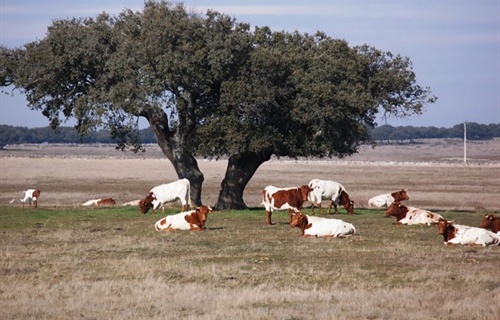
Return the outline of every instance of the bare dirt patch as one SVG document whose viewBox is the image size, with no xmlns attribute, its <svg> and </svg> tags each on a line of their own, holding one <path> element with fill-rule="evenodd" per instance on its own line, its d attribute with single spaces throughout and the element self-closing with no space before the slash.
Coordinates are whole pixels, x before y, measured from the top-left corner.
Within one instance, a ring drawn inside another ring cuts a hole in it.
<svg viewBox="0 0 500 320">
<path fill-rule="evenodd" d="M 500 211 L 500 139 L 488 141 L 469 142 L 467 146 L 467 163 L 463 164 L 463 143 L 459 140 L 427 140 L 419 144 L 405 145 L 381 145 L 373 149 L 368 146 L 361 148 L 359 153 L 344 159 L 308 160 L 274 159 L 262 165 L 248 184 L 244 196 L 245 203 L 251 207 L 259 207 L 261 189 L 270 184 L 278 186 L 297 186 L 306 183 L 313 178 L 329 179 L 343 183 L 357 207 L 366 207 L 369 197 L 407 187 L 410 195 L 409 205 L 430 208 Z M 176 180 L 176 175 L 171 165 L 156 145 L 146 145 L 146 152 L 137 154 L 118 151 L 111 145 L 13 145 L 0 152 L 0 204 L 4 205 L 14 198 L 17 204 L 22 191 L 33 186 L 42 189 L 40 206 L 78 206 L 87 200 L 95 198 L 114 197 L 118 204 L 141 198 L 155 185 Z M 199 165 L 205 177 L 202 199 L 205 204 L 215 205 L 227 164 L 226 160 L 212 161 L 200 159 Z"/>
</svg>

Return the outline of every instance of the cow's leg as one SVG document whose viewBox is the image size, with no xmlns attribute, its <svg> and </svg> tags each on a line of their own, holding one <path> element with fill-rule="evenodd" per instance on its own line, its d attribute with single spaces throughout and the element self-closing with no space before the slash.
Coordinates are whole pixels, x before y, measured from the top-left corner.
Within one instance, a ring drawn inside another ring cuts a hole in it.
<svg viewBox="0 0 500 320">
<path fill-rule="evenodd" d="M 290 209 L 288 209 L 289 217 L 289 222 L 291 226 L 293 216 L 294 210 Z"/>
<path fill-rule="evenodd" d="M 318 202 L 318 206 L 320 211 L 320 215 L 323 215 L 323 210 L 321 205 L 321 201 L 319 204 Z"/>
<path fill-rule="evenodd" d="M 331 213 L 331 209 L 333 205 L 334 207 L 334 203 L 333 200 L 331 200 L 328 208 L 328 215 L 332 214 Z M 335 207 L 336 209 L 336 206 Z"/>
<path fill-rule="evenodd" d="M 314 203 L 311 202 L 312 215 L 315 215 L 314 210 L 315 207 Z"/>
<path fill-rule="evenodd" d="M 182 203 L 181 212 L 184 212 L 186 207 L 186 206 L 187 205 L 183 204 Z"/>
<path fill-rule="evenodd" d="M 266 210 L 266 223 L 269 225 L 273 225 L 272 221 L 271 223 L 271 218 L 272 212 L 269 210 L 270 211 Z"/>
</svg>

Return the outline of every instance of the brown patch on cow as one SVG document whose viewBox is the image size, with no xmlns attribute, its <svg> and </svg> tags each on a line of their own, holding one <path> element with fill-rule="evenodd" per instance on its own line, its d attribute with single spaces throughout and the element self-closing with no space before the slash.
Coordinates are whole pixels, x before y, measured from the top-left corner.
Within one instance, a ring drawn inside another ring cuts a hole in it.
<svg viewBox="0 0 500 320">
<path fill-rule="evenodd" d="M 395 216 L 397 221 L 396 224 L 399 225 L 403 225 L 399 221 L 405 218 L 409 210 L 406 206 L 403 205 L 399 202 L 393 202 L 388 208 L 386 211 L 386 217 L 393 216 Z"/>
<path fill-rule="evenodd" d="M 105 199 L 100 199 L 100 200 L 96 202 L 96 206 L 112 206 L 116 205 L 116 201 L 112 198 L 107 198 Z"/>
<path fill-rule="evenodd" d="M 339 197 L 340 199 L 339 204 L 343 206 L 346 210 L 348 214 L 353 214 L 354 212 L 354 201 L 352 201 L 347 193 L 343 189 L 340 193 Z M 339 214 L 339 212 L 336 205 L 334 204 L 333 203 L 335 210 L 336 214 Z"/>
<path fill-rule="evenodd" d="M 480 225 L 480 228 L 489 229 L 493 232 L 497 234 L 500 230 L 500 217 L 496 217 L 492 214 L 485 214 L 485 215 Z"/>
<path fill-rule="evenodd" d="M 190 229 L 194 231 L 198 231 L 205 230 L 205 225 L 208 215 L 208 214 L 212 212 L 211 208 L 207 206 L 200 206 L 192 213 L 184 217 L 187 222 L 189 223 L 190 227 Z"/>
<path fill-rule="evenodd" d="M 283 190 L 279 190 L 271 195 L 266 195 L 266 190 L 262 190 L 263 200 L 269 203 L 274 199 L 274 207 L 278 208 L 282 206 L 286 203 L 294 209 L 288 209 L 289 215 L 289 220 L 291 224 L 293 213 L 302 209 L 304 202 L 307 201 L 308 194 L 314 189 L 306 185 L 299 186 L 301 187 L 291 189 Z M 272 210 L 270 211 L 266 211 L 266 222 L 269 226 L 273 224 L 271 220 Z"/>
<path fill-rule="evenodd" d="M 437 225 L 439 234 L 443 235 L 444 241 L 446 245 L 452 245 L 447 242 L 449 241 L 455 237 L 456 232 L 456 228 L 452 225 L 453 221 L 449 221 L 445 219 L 439 218 L 438 222 L 435 224 Z"/>
<path fill-rule="evenodd" d="M 304 215 L 299 212 L 297 212 L 293 217 L 293 218 L 290 224 L 292 228 L 293 227 L 297 227 L 301 229 L 302 235 L 303 236 L 304 236 L 305 230 L 311 228 L 312 226 L 312 224 L 308 223 L 308 219 L 306 215 Z"/>
<path fill-rule="evenodd" d="M 154 192 L 149 192 L 149 193 L 146 197 L 146 198 L 139 201 L 139 205 L 140 211 L 142 214 L 146 214 L 149 210 L 149 209 L 153 208 L 153 204 L 152 203 L 156 198 L 153 193 Z M 155 209 L 153 209 L 152 214 L 156 213 L 155 212 Z"/>
<path fill-rule="evenodd" d="M 402 190 L 395 192 L 391 193 L 391 195 L 394 199 L 394 202 L 398 202 L 408 200 L 410 199 L 407 193 L 407 189 L 402 189 Z"/>
</svg>

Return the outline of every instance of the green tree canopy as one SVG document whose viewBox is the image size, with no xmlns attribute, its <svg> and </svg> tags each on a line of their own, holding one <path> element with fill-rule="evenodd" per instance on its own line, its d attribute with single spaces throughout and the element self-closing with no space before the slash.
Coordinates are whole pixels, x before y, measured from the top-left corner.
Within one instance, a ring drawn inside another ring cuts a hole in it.
<svg viewBox="0 0 500 320">
<path fill-rule="evenodd" d="M 201 204 L 203 175 L 198 167 L 196 157 L 230 157 L 216 208 L 244 208 L 243 191 L 258 167 L 273 155 L 295 157 L 342 157 L 356 152 L 361 144 L 370 143 L 368 130 L 376 125 L 375 118 L 380 112 L 389 117 L 405 117 L 422 112 L 422 105 L 436 101 L 429 89 L 418 86 L 410 59 L 368 46 L 350 47 L 346 41 L 331 38 L 320 32 L 314 35 L 274 31 L 264 26 L 251 31 L 247 23 L 240 23 L 226 15 L 208 10 L 205 15 L 189 11 L 183 5 L 160 1 L 146 1 L 142 13 L 125 9 L 116 18 L 103 13 L 96 18 L 55 20 L 44 39 L 26 44 L 23 48 L 10 49 L 2 47 L 0 53 L 2 86 L 12 85 L 26 95 L 32 109 L 40 110 L 49 120 L 51 127 L 56 128 L 66 119 L 76 117 L 78 132 L 83 135 L 103 127 L 108 129 L 120 148 L 141 149 L 137 123 L 139 116 L 147 119 L 164 154 L 171 162 L 180 178 L 189 178 L 192 188 L 191 193 L 194 203 Z"/>
</svg>

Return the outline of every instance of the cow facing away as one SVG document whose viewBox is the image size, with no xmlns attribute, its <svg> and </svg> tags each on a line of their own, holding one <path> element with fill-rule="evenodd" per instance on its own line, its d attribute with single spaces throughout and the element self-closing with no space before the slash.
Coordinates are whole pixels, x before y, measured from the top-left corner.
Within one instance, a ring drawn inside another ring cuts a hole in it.
<svg viewBox="0 0 500 320">
<path fill-rule="evenodd" d="M 445 245 L 450 246 L 459 245 L 480 246 L 500 245 L 500 235 L 497 234 L 482 228 L 453 224 L 455 222 L 440 218 L 436 224 L 439 232 L 443 237 Z"/>
<path fill-rule="evenodd" d="M 291 223 L 291 227 L 296 227 L 301 229 L 303 237 L 337 237 L 342 238 L 356 233 L 355 227 L 350 223 L 337 219 L 318 217 L 305 215 L 297 211 L 294 216 Z"/>
<path fill-rule="evenodd" d="M 104 198 L 100 199 L 96 199 L 90 200 L 82 204 L 82 206 L 93 206 L 91 205 L 100 206 L 112 206 L 116 205 L 116 201 L 112 198 Z"/>
<path fill-rule="evenodd" d="M 308 193 L 313 189 L 306 185 L 299 186 L 301 187 L 284 188 L 280 188 L 273 186 L 268 186 L 263 189 L 262 194 L 262 204 L 265 208 L 266 212 L 266 222 L 268 225 L 272 225 L 271 216 L 273 211 L 288 210 L 290 223 L 292 220 L 292 214 L 301 210 L 306 199 L 307 201 Z"/>
<path fill-rule="evenodd" d="M 312 215 L 314 215 L 314 208 L 315 206 L 319 207 L 321 216 L 323 212 L 321 205 L 321 200 L 331 200 L 328 208 L 328 214 L 330 214 L 333 205 L 336 214 L 340 214 L 339 213 L 337 206 L 342 205 L 350 215 L 354 213 L 354 201 L 351 200 L 344 186 L 338 182 L 327 180 L 314 179 L 309 182 L 309 187 L 313 189 L 309 194 L 308 199 L 311 204 L 312 211 Z"/>
<path fill-rule="evenodd" d="M 422 224 L 431 225 L 436 223 L 440 219 L 444 218 L 440 215 L 427 210 L 422 209 L 413 207 L 407 207 L 398 202 L 395 202 L 390 205 L 386 212 L 386 217 L 392 216 L 396 216 L 396 225 L 409 225 Z"/>
<path fill-rule="evenodd" d="M 212 212 L 212 208 L 205 206 L 200 206 L 194 210 L 182 212 L 174 215 L 170 215 L 165 217 L 161 219 L 155 223 L 155 229 L 158 231 L 187 230 L 197 231 L 205 230 L 205 225 L 208 215 L 208 214 Z"/>
<path fill-rule="evenodd" d="M 24 198 L 20 199 L 21 205 L 24 209 L 24 205 L 27 204 L 34 207 L 35 208 L 37 208 L 38 199 L 39 199 L 41 192 L 39 189 L 29 189 L 25 191 L 23 191 L 23 197 Z"/>
<path fill-rule="evenodd" d="M 407 200 L 409 200 L 409 197 L 407 193 L 407 189 L 402 189 L 402 190 L 391 193 L 383 194 L 378 195 L 369 199 L 368 204 L 369 207 L 376 207 L 381 208 L 385 207 L 386 208 L 390 206 L 393 202 L 399 202 Z"/>
<path fill-rule="evenodd" d="M 160 206 L 164 213 L 164 204 L 175 201 L 179 199 L 182 205 L 181 212 L 187 209 L 188 204 L 191 203 L 190 196 L 190 185 L 189 180 L 184 178 L 167 184 L 158 185 L 151 189 L 147 196 L 139 202 L 139 206 L 141 214 L 146 214 L 149 209 L 153 209 L 152 213 L 153 215 Z"/>
<path fill-rule="evenodd" d="M 498 234 L 499 232 L 500 234 L 500 217 L 496 217 L 492 214 L 485 214 L 485 215 L 480 225 L 480 228 L 489 229 L 493 232 Z"/>
</svg>

